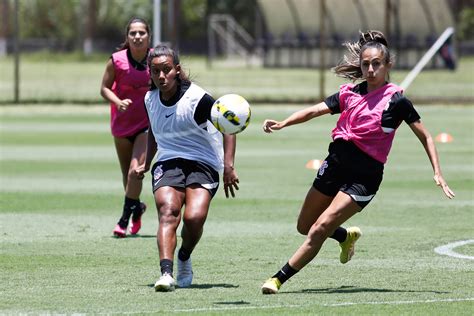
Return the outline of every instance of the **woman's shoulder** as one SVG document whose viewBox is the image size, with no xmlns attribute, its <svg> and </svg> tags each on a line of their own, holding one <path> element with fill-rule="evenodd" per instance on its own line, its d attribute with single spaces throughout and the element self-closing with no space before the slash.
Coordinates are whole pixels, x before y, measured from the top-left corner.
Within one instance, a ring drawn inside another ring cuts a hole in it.
<svg viewBox="0 0 474 316">
<path fill-rule="evenodd" d="M 127 49 L 123 49 L 118 51 L 117 51 L 113 53 L 112 54 L 113 57 L 119 57 L 123 58 L 124 56 L 126 59 Z"/>
<path fill-rule="evenodd" d="M 392 89 L 392 90 L 401 94 L 403 94 L 403 88 L 393 83 L 390 82 L 386 84 L 386 88 L 388 89 Z"/>
<path fill-rule="evenodd" d="M 206 91 L 206 90 L 195 83 L 194 82 L 190 82 L 189 90 L 196 94 L 203 95 L 207 94 L 210 95 L 210 93 Z"/>
<path fill-rule="evenodd" d="M 128 65 L 127 49 L 122 49 L 124 50 L 117 51 L 112 54 L 111 57 L 113 64 L 117 66 L 118 67 L 125 65 Z"/>
<path fill-rule="evenodd" d="M 360 85 L 360 84 L 358 85 L 354 83 L 346 83 L 339 86 L 339 91 L 348 91 L 352 90 L 356 87 Z"/>
<path fill-rule="evenodd" d="M 158 97 L 159 99 L 159 89 L 153 89 L 155 90 L 150 90 L 146 92 L 145 97 L 144 96 L 145 103 L 149 102 L 149 101 L 157 98 Z"/>
</svg>

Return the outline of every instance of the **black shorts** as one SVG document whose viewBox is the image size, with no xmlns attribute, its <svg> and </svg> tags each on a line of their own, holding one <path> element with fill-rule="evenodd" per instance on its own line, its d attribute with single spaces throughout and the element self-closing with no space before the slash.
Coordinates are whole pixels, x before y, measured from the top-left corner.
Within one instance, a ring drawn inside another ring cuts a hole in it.
<svg viewBox="0 0 474 316">
<path fill-rule="evenodd" d="M 218 189 L 219 183 L 219 173 L 211 167 L 204 163 L 196 161 L 179 158 L 163 161 L 159 161 L 154 164 L 151 171 L 153 192 L 155 192 L 159 187 L 168 186 L 180 188 L 185 188 L 193 184 L 197 184 L 206 189 L 214 196 Z"/>
<path fill-rule="evenodd" d="M 313 187 L 322 193 L 329 196 L 335 196 L 340 191 L 347 193 L 359 206 L 363 208 L 368 205 L 377 192 L 382 181 L 383 175 L 384 164 L 367 155 L 351 142 L 340 140 L 336 140 L 329 145 L 329 154 L 322 164 L 313 183 Z"/>
<path fill-rule="evenodd" d="M 129 140 L 132 144 L 136 141 L 135 140 L 138 136 L 139 135 L 143 133 L 147 132 L 148 128 L 147 126 L 146 128 L 144 128 L 140 130 L 134 134 L 130 136 L 126 136 L 125 138 Z"/>
</svg>

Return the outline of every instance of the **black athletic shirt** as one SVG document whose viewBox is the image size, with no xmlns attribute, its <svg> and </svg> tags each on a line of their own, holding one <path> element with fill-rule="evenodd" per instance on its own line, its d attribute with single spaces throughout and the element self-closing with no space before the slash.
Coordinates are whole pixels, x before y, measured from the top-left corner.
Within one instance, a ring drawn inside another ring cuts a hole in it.
<svg viewBox="0 0 474 316">
<path fill-rule="evenodd" d="M 147 69 L 147 62 L 148 52 L 145 58 L 141 61 L 139 62 L 134 59 L 132 57 L 130 49 L 127 49 L 127 56 L 128 60 L 130 63 L 136 70 L 143 71 Z"/>
<path fill-rule="evenodd" d="M 211 108 L 215 101 L 210 95 L 206 93 L 201 99 L 198 104 L 195 110 L 194 116 L 195 122 L 199 125 L 206 122 L 206 120 L 211 120 L 210 118 Z M 191 83 L 188 81 L 183 82 L 179 80 L 179 86 L 177 91 L 171 99 L 167 100 L 162 100 L 160 92 L 160 99 L 162 103 L 166 106 L 171 106 L 175 105 L 189 88 Z"/>
<path fill-rule="evenodd" d="M 382 118 L 382 127 L 397 129 L 403 120 L 408 124 L 418 121 L 420 118 L 411 101 L 401 94 L 402 93 L 396 92 L 389 101 L 389 105 L 387 109 L 383 111 Z M 325 103 L 329 108 L 332 114 L 340 113 L 339 92 L 338 92 L 325 99 Z M 351 91 L 363 95 L 367 94 L 367 82 L 365 81 L 353 87 Z"/>
</svg>

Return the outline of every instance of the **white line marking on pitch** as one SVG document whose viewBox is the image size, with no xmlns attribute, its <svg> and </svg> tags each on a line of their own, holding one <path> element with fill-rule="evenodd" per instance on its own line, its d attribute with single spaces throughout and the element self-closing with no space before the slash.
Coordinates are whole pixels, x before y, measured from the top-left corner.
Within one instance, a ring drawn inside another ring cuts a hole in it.
<svg viewBox="0 0 474 316">
<path fill-rule="evenodd" d="M 445 245 L 437 247 L 433 250 L 437 253 L 441 255 L 445 255 L 457 258 L 465 259 L 474 260 L 474 256 L 470 256 L 457 253 L 457 252 L 453 251 L 454 248 L 468 244 L 473 243 L 474 243 L 474 239 L 470 239 L 472 240 L 466 240 L 455 242 Z"/>
</svg>

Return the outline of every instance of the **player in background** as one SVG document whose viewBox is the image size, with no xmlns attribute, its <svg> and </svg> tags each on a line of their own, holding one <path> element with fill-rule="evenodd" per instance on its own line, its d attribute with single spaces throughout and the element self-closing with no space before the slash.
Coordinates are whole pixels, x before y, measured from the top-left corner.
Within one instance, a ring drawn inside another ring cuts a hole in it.
<svg viewBox="0 0 474 316">
<path fill-rule="evenodd" d="M 137 178 L 134 170 L 144 162 L 146 149 L 147 133 L 149 123 L 144 104 L 144 97 L 150 86 L 150 77 L 147 65 L 147 57 L 149 53 L 151 37 L 150 28 L 147 22 L 140 18 L 133 18 L 127 23 L 125 40 L 111 57 L 107 63 L 101 86 L 100 92 L 103 98 L 110 102 L 111 116 L 111 129 L 121 170 L 125 196 L 122 214 L 112 233 L 117 237 L 126 237 L 129 221 L 131 216 L 130 234 L 136 235 L 141 227 L 141 218 L 146 209 L 146 205 L 139 200 L 142 189 L 142 179 Z"/>
<path fill-rule="evenodd" d="M 446 196 L 451 199 L 454 195 L 442 175 L 437 152 L 433 139 L 420 120 L 419 115 L 409 100 L 403 96 L 401 88 L 388 82 L 389 74 L 393 61 L 384 35 L 377 31 L 369 31 L 360 34 L 359 42 L 345 44 L 349 51 L 342 62 L 333 69 L 336 74 L 353 81 L 364 80 L 358 84 L 346 84 L 341 86 L 339 92 L 329 97 L 325 101 L 294 113 L 282 121 L 270 119 L 263 121 L 263 131 L 269 133 L 293 125 L 302 123 L 325 114 L 341 114 L 332 133 L 333 142 L 329 146 L 329 154 L 322 164 L 312 185 L 307 194 L 301 209 L 297 223 L 297 230 L 308 237 L 282 268 L 264 283 L 261 289 L 263 294 L 276 294 L 281 285 L 309 263 L 317 254 L 327 238 L 333 238 L 340 243 L 340 263 L 347 263 L 354 253 L 354 244 L 362 234 L 358 227 L 343 228 L 341 225 L 364 208 L 374 197 L 382 180 L 384 165 L 388 156 L 396 130 L 402 121 L 406 122 L 423 145 L 432 166 L 436 185 L 440 186 Z"/>
<path fill-rule="evenodd" d="M 148 64 L 152 80 L 152 87 L 144 99 L 150 122 L 151 130 L 148 134 L 147 152 L 144 164 L 135 170 L 140 179 L 150 168 L 153 157 L 157 151 L 157 161 L 151 170 L 152 184 L 159 222 L 157 234 L 157 242 L 160 260 L 161 276 L 155 284 L 155 291 L 173 291 L 176 287 L 190 287 L 193 277 L 191 255 L 201 237 L 211 201 L 219 187 L 219 172 L 223 170 L 224 191 L 227 197 L 234 196 L 234 189 L 238 189 L 238 177 L 234 167 L 234 159 L 236 147 L 236 135 L 223 135 L 212 125 L 210 116 L 211 108 L 215 100 L 203 89 L 188 79 L 181 67 L 178 54 L 167 46 L 159 45 L 151 51 Z M 183 222 L 181 233 L 182 242 L 177 255 L 177 279 L 173 275 L 173 261 L 177 242 L 177 230 L 182 218 Z"/>
</svg>

